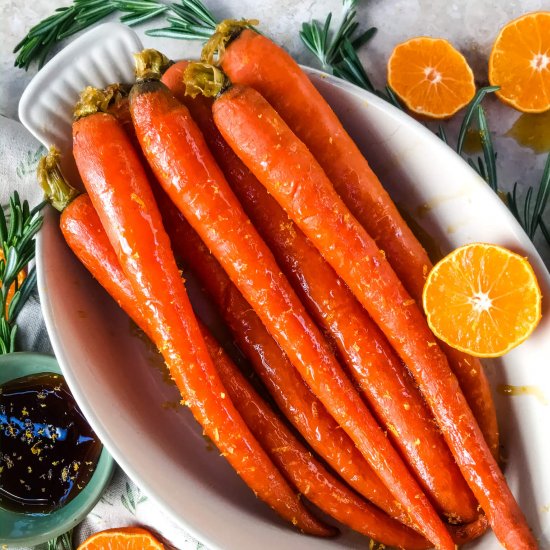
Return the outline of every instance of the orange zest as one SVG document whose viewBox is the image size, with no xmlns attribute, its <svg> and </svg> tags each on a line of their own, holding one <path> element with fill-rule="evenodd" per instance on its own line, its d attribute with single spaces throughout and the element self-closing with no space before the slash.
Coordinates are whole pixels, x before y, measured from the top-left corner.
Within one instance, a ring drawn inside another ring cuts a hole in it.
<svg viewBox="0 0 550 550">
<path fill-rule="evenodd" d="M 77 550 L 164 550 L 164 545 L 159 541 L 147 530 L 139 527 L 124 527 L 105 530 L 91 536 L 80 545 Z"/>
<path fill-rule="evenodd" d="M 436 336 L 454 348 L 479 357 L 499 357 L 526 340 L 536 327 L 541 317 L 541 293 L 533 269 L 526 259 L 507 249 L 492 244 L 474 243 L 458 248 L 435 265 L 427 278 L 423 294 L 423 305 L 430 327 Z"/>
<path fill-rule="evenodd" d="M 415 113 L 437 119 L 448 118 L 470 102 L 475 93 L 474 75 L 463 55 L 446 40 L 427 37 L 417 37 L 397 45 L 394 49 L 388 62 L 388 84 L 410 110 Z"/>
<path fill-rule="evenodd" d="M 489 61 L 489 80 L 492 85 L 496 85 L 500 87 L 496 94 L 502 101 L 523 112 L 543 112 L 550 109 L 550 12 L 541 12 L 527 14 L 512 21 L 502 28 L 493 46 Z"/>
</svg>

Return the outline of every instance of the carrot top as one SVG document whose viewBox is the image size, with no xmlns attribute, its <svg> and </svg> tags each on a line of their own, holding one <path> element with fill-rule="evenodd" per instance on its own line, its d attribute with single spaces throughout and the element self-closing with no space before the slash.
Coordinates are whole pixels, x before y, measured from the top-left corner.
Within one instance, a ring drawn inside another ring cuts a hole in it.
<svg viewBox="0 0 550 550">
<path fill-rule="evenodd" d="M 40 159 L 37 170 L 37 175 L 41 186 L 44 191 L 45 197 L 52 206 L 61 212 L 67 207 L 70 202 L 81 193 L 69 184 L 63 176 L 59 167 L 60 152 L 55 146 L 51 146 L 48 153 Z"/>
<path fill-rule="evenodd" d="M 184 74 L 185 93 L 193 98 L 200 94 L 209 97 L 216 97 L 225 91 L 231 84 L 229 79 L 222 70 L 211 64 L 196 62 L 192 62 L 186 68 Z"/>
<path fill-rule="evenodd" d="M 151 79 L 159 81 L 162 75 L 173 62 L 160 52 L 154 49 L 143 49 L 140 53 L 134 54 L 135 64 L 135 72 L 137 80 L 146 80 Z"/>
<path fill-rule="evenodd" d="M 215 32 L 207 42 L 203 48 L 200 59 L 212 65 L 217 51 L 218 62 L 220 62 L 224 54 L 226 46 L 240 34 L 244 29 L 249 28 L 259 24 L 259 20 L 255 19 L 243 19 L 239 20 L 231 19 L 225 19 L 216 26 Z"/>
</svg>

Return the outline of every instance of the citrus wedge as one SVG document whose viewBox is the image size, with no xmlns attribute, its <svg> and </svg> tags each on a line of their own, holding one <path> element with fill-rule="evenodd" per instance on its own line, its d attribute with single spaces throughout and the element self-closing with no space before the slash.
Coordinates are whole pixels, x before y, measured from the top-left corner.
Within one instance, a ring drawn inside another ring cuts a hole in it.
<svg viewBox="0 0 550 550">
<path fill-rule="evenodd" d="M 470 102 L 475 93 L 474 75 L 465 58 L 447 40 L 425 37 L 418 37 L 397 45 L 393 51 L 388 62 L 388 84 L 410 110 L 416 113 L 433 118 L 448 118 Z"/>
<path fill-rule="evenodd" d="M 148 531 L 139 527 L 123 527 L 121 528 L 111 529 L 99 532 L 91 536 L 82 543 L 77 550 L 164 550 L 164 545 L 160 542 Z"/>
<path fill-rule="evenodd" d="M 501 86 L 496 94 L 502 101 L 523 112 L 543 112 L 550 109 L 550 12 L 534 12 L 515 19 L 502 28 L 493 46 L 489 61 L 489 80 L 491 84 Z"/>
<path fill-rule="evenodd" d="M 453 251 L 433 267 L 425 283 L 423 294 L 423 304 L 429 326 L 436 336 L 454 348 L 479 357 L 496 357 L 504 354 L 524 341 L 535 329 L 541 317 L 541 292 L 532 268 L 526 259 L 504 248 L 489 244 L 476 243 L 466 245 Z"/>
</svg>

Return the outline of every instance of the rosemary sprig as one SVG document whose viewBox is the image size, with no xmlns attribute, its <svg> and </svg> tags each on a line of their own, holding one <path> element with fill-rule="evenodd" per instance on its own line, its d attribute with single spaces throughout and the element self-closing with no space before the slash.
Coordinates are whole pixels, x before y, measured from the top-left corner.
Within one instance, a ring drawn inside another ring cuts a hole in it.
<svg viewBox="0 0 550 550">
<path fill-rule="evenodd" d="M 344 13 L 342 21 L 336 32 L 332 37 L 331 29 L 332 11 L 327 15 L 324 24 L 314 20 L 308 23 L 303 23 L 302 28 L 299 34 L 304 44 L 320 61 L 323 69 L 327 70 L 332 68 L 337 62 L 341 61 L 342 57 L 340 50 L 345 40 L 350 41 L 358 26 L 356 19 L 356 12 L 357 0 L 344 0 Z M 356 40 L 364 40 L 364 33 Z M 352 45 L 357 48 L 359 44 Z"/>
<path fill-rule="evenodd" d="M 34 259 L 35 251 L 35 236 L 42 225 L 43 220 L 40 211 L 45 203 L 42 203 L 31 210 L 27 200 L 22 202 L 16 190 L 10 198 L 8 215 L 6 215 L 3 208 L 0 213 L 0 245 L 4 257 L 0 260 L 0 354 L 15 352 L 15 339 L 17 331 L 16 319 L 18 315 L 36 285 L 36 274 L 33 266 L 20 286 L 18 282 L 18 274 Z M 15 291 L 11 300 L 8 305 L 8 294 L 12 285 Z"/>
<path fill-rule="evenodd" d="M 27 70 L 32 62 L 36 60 L 40 68 L 45 62 L 52 48 L 62 40 L 90 26 L 117 11 L 122 12 L 121 21 L 131 26 L 138 24 L 153 18 L 169 10 L 169 6 L 157 0 L 74 0 L 70 6 L 57 9 L 52 15 L 33 27 L 25 37 L 14 49 L 14 53 L 18 53 L 14 65 Z"/>
<path fill-rule="evenodd" d="M 328 14 L 324 24 L 314 20 L 303 24 L 299 34 L 303 43 L 315 56 L 319 61 L 323 69 L 338 77 L 357 85 L 370 92 L 375 94 L 389 102 L 399 109 L 404 109 L 394 92 L 387 85 L 384 90 L 377 90 L 372 83 L 357 55 L 357 50 L 373 38 L 377 31 L 376 27 L 371 27 L 357 36 L 353 36 L 358 28 L 359 24 L 356 20 L 356 12 L 357 0 L 344 0 L 344 12 L 341 24 L 334 33 L 331 28 L 332 13 Z"/>
<path fill-rule="evenodd" d="M 59 536 L 52 539 L 47 542 L 47 550 L 73 550 L 73 528 L 67 532 Z"/>
<path fill-rule="evenodd" d="M 507 193 L 507 202 L 510 209 L 525 231 L 532 240 L 534 238 L 538 228 L 540 228 L 542 234 L 550 246 L 550 232 L 542 217 L 550 197 L 550 154 L 548 154 L 541 180 L 537 190 L 533 209 L 531 206 L 534 192 L 534 187 L 529 186 L 524 200 L 523 209 L 520 208 L 517 192 L 518 183 L 515 182 L 511 193 Z"/>
<path fill-rule="evenodd" d="M 472 100 L 467 107 L 458 135 L 457 146 L 456 151 L 461 156 L 463 152 L 463 148 L 467 133 L 471 126 L 474 118 L 476 115 L 476 110 L 487 94 L 492 93 L 500 88 L 497 86 L 489 86 L 479 89 Z"/>
<path fill-rule="evenodd" d="M 202 4 L 200 0 L 181 0 L 179 4 L 171 3 L 169 9 L 174 15 L 167 17 L 168 27 L 148 30 L 146 34 L 150 36 L 174 38 L 177 39 L 206 41 L 212 36 L 218 23 L 210 11 Z"/>
</svg>

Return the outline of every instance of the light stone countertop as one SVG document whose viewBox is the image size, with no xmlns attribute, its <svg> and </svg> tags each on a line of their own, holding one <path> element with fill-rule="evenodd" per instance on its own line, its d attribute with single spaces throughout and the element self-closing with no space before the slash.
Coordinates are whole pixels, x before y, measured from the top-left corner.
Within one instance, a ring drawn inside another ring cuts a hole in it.
<svg viewBox="0 0 550 550">
<path fill-rule="evenodd" d="M 478 85 L 487 85 L 487 61 L 491 46 L 501 26 L 518 15 L 537 10 L 550 10 L 550 0 L 359 0 L 358 19 L 363 29 L 373 26 L 378 27 L 378 33 L 360 52 L 360 57 L 377 87 L 384 86 L 386 75 L 386 62 L 394 46 L 411 37 L 424 35 L 446 38 L 462 51 L 473 68 Z M 315 60 L 300 42 L 298 35 L 301 23 L 312 18 L 323 20 L 328 12 L 333 11 L 337 23 L 342 10 L 342 0 L 203 0 L 216 17 L 257 17 L 261 22 L 260 28 L 284 46 L 299 62 L 317 67 Z M 0 45 L 0 69 L 2 75 L 0 93 L 0 114 L 12 118 L 17 118 L 17 102 L 23 90 L 36 71 L 35 65 L 26 72 L 13 66 L 14 57 L 13 48 L 32 26 L 60 6 L 69 4 L 69 0 L 0 0 L 0 19 L 2 23 L 2 39 Z M 505 136 L 521 114 L 490 97 L 485 102 L 498 160 L 499 184 L 503 191 L 510 190 L 515 181 L 519 181 L 524 194 L 526 185 L 536 185 L 540 180 L 546 155 L 534 153 L 531 149 L 519 146 L 513 138 Z M 157 20 L 136 28 L 146 47 L 154 47 L 165 52 L 171 58 L 193 57 L 199 53 L 200 43 L 148 37 L 143 34 L 143 29 L 160 26 Z M 540 235 L 535 241 L 546 263 L 550 266 L 550 250 Z M 461 115 L 444 124 L 451 139 L 456 137 Z M 544 214 L 550 224 L 550 206 Z"/>
</svg>

